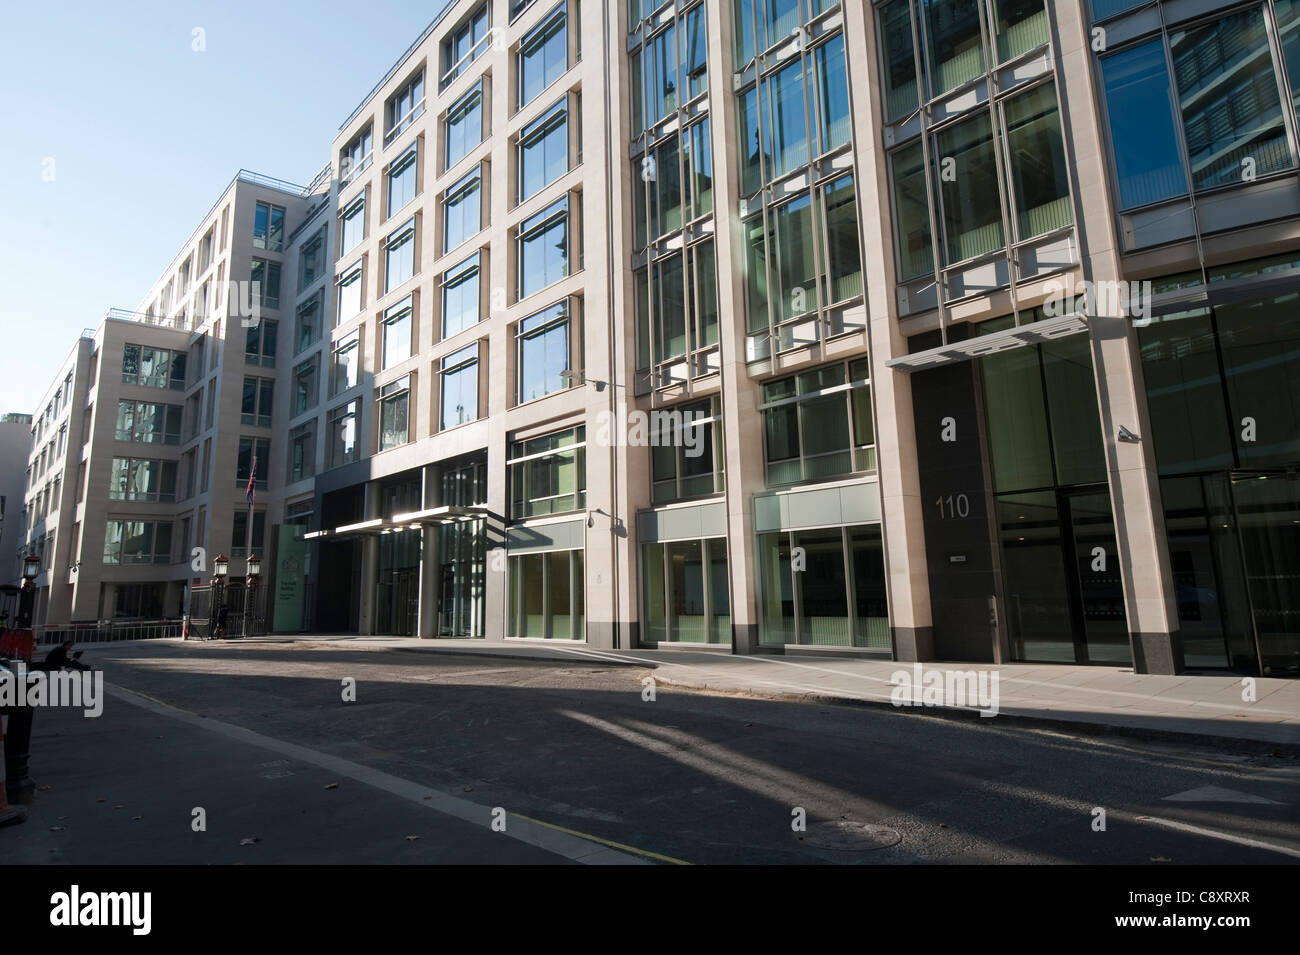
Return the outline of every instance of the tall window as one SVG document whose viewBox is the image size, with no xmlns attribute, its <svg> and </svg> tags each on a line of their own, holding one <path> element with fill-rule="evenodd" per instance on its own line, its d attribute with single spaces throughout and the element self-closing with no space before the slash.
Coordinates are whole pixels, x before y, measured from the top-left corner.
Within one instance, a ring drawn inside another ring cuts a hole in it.
<svg viewBox="0 0 1300 955">
<path fill-rule="evenodd" d="M 304 290 L 324 273 L 324 248 L 325 230 L 323 226 L 308 240 L 299 249 L 299 291 Z"/>
<path fill-rule="evenodd" d="M 327 467 L 334 468 L 357 460 L 357 420 L 359 403 L 354 400 L 330 411 L 327 421 Z"/>
<path fill-rule="evenodd" d="M 386 144 L 390 142 L 411 125 L 411 123 L 423 113 L 425 100 L 424 93 L 424 73 L 422 69 L 417 75 L 413 77 L 396 93 L 386 103 Z"/>
<path fill-rule="evenodd" d="M 569 170 L 568 101 L 567 96 L 538 119 L 524 128 L 519 135 L 518 154 L 519 179 L 518 186 L 519 202 L 525 201 L 546 186 L 563 176 Z"/>
<path fill-rule="evenodd" d="M 467 70 L 470 64 L 487 49 L 490 35 L 489 26 L 489 5 L 484 3 L 462 21 L 442 43 L 442 69 L 441 88 L 446 88 L 450 83 Z"/>
<path fill-rule="evenodd" d="M 417 185 L 418 153 L 418 143 L 415 143 L 391 164 L 388 174 L 388 200 L 387 215 L 391 217 L 407 205 L 415 198 Z"/>
<path fill-rule="evenodd" d="M 346 183 L 355 175 L 367 168 L 372 160 L 372 128 L 369 124 L 344 147 L 340 154 L 340 177 L 341 183 Z"/>
<path fill-rule="evenodd" d="M 651 432 L 649 436 L 651 452 L 652 501 L 659 503 L 710 495 L 724 491 L 725 448 L 722 441 L 720 402 L 717 397 L 665 410 L 657 410 L 651 413 Z"/>
<path fill-rule="evenodd" d="M 535 438 L 511 443 L 508 464 L 511 498 L 511 519 L 517 520 L 529 517 L 580 510 L 586 507 L 585 482 L 585 426 L 575 428 Z"/>
<path fill-rule="evenodd" d="M 634 246 L 638 249 L 666 235 L 680 231 L 685 223 L 712 212 L 713 200 L 708 117 L 683 132 L 667 137 L 634 162 Z"/>
<path fill-rule="evenodd" d="M 570 304 L 565 300 L 519 322 L 517 330 L 518 356 L 518 403 L 527 402 L 569 387 L 562 373 L 570 368 Z"/>
<path fill-rule="evenodd" d="M 483 86 L 481 82 L 448 109 L 445 125 L 445 139 L 446 145 L 445 168 L 449 170 L 484 139 Z"/>
<path fill-rule="evenodd" d="M 387 239 L 385 245 L 385 293 L 392 291 L 414 276 L 415 268 L 415 219 L 413 218 Z"/>
<path fill-rule="evenodd" d="M 525 298 L 569 275 L 569 197 L 565 196 L 551 206 L 520 224 L 517 259 L 519 271 L 518 284 L 518 298 Z"/>
<path fill-rule="evenodd" d="M 742 189 L 747 195 L 763 185 L 805 166 L 815 156 L 830 152 L 848 143 L 850 133 L 847 75 L 843 35 L 839 33 L 760 79 L 758 83 L 740 94 Z"/>
<path fill-rule="evenodd" d="M 359 329 L 340 339 L 335 343 L 331 358 L 331 378 L 330 390 L 331 396 L 337 395 L 357 385 L 359 381 L 359 366 L 360 334 Z"/>
<path fill-rule="evenodd" d="M 482 229 L 481 213 L 482 209 L 481 168 L 477 168 L 448 189 L 443 200 L 443 254 L 450 252 Z"/>
<path fill-rule="evenodd" d="M 268 471 L 270 464 L 270 438 L 244 437 L 239 438 L 235 482 L 242 487 L 246 485 L 252 473 L 254 458 L 256 462 L 256 475 L 254 479 L 254 486 L 259 489 L 265 489 L 268 485 Z"/>
<path fill-rule="evenodd" d="M 480 252 L 474 255 L 445 272 L 441 281 L 442 299 L 442 339 L 448 338 L 479 322 L 481 318 L 480 303 L 481 273 Z"/>
<path fill-rule="evenodd" d="M 338 293 L 337 324 L 343 324 L 350 320 L 362 311 L 363 265 L 359 262 L 355 267 L 342 274 L 338 282 Z"/>
<path fill-rule="evenodd" d="M 379 450 L 383 451 L 409 443 L 410 375 L 402 378 L 381 387 L 379 404 L 380 430 Z"/>
<path fill-rule="evenodd" d="M 274 379 L 266 378 L 245 377 L 243 381 L 241 412 L 241 420 L 243 424 L 261 427 L 270 427 L 272 423 L 274 390 Z"/>
<path fill-rule="evenodd" d="M 518 108 L 522 109 L 556 81 L 568 68 L 568 44 L 565 12 L 562 7 L 551 17 L 524 37 L 520 44 L 518 55 L 519 92 L 518 99 Z"/>
<path fill-rule="evenodd" d="M 276 252 L 283 252 L 284 241 L 285 208 L 267 203 L 256 202 L 253 242 L 255 248 Z M 185 278 L 188 285 L 188 273 Z"/>
<path fill-rule="evenodd" d="M 861 294 L 861 260 L 856 217 L 856 196 L 852 176 L 844 176 L 774 207 L 745 222 L 748 269 L 748 309 L 750 333 L 762 333 L 772 325 L 778 325 Z"/>
<path fill-rule="evenodd" d="M 679 360 L 700 349 L 718 344 L 718 308 L 715 253 L 712 238 L 662 258 L 636 274 L 636 312 L 638 336 L 638 368 L 649 369 L 667 361 Z"/>
<path fill-rule="evenodd" d="M 478 381 L 479 347 L 477 342 L 447 357 L 441 361 L 439 405 L 440 409 L 440 430 L 446 430 L 478 419 Z"/>
<path fill-rule="evenodd" d="M 316 424 L 314 419 L 290 430 L 289 436 L 290 448 L 288 467 L 287 482 L 292 483 L 312 477 L 315 473 Z"/>
<path fill-rule="evenodd" d="M 412 301 L 408 298 L 392 308 L 385 315 L 382 328 L 382 368 L 387 369 L 410 358 L 411 354 L 412 328 Z"/>
<path fill-rule="evenodd" d="M 340 255 L 345 255 L 353 249 L 364 239 L 365 227 L 365 198 L 364 193 L 354 201 L 346 206 L 339 214 L 340 224 Z"/>
<path fill-rule="evenodd" d="M 321 335 L 323 320 L 322 310 L 323 300 L 323 292 L 319 292 L 298 306 L 295 318 L 295 354 L 302 351 L 316 342 Z"/>
<path fill-rule="evenodd" d="M 296 366 L 294 370 L 294 395 L 293 414 L 297 415 L 305 412 L 316 406 L 319 396 L 319 375 L 320 357 L 319 352 L 306 361 Z"/>
<path fill-rule="evenodd" d="M 1163 42 L 1157 39 L 1101 59 L 1101 66 L 1108 122 L 1121 208 L 1130 209 L 1187 194 L 1187 185 L 1185 166 L 1179 149 L 1172 86 L 1167 67 Z"/>
<path fill-rule="evenodd" d="M 280 289 L 281 267 L 279 263 L 255 258 L 251 262 L 250 279 L 250 284 L 253 290 L 253 294 L 263 307 L 278 309 L 280 305 Z"/>
<path fill-rule="evenodd" d="M 254 510 L 252 516 L 251 535 L 248 520 L 248 511 L 244 509 L 237 509 L 232 516 L 232 538 L 231 556 L 238 559 L 246 558 L 249 554 L 262 552 L 265 547 L 265 525 L 266 511 L 261 509 Z"/>
<path fill-rule="evenodd" d="M 761 410 L 764 420 L 768 486 L 777 486 L 824 479 L 876 468 L 873 420 L 871 410 L 868 359 L 859 359 L 847 364 L 831 365 L 764 384 Z"/>
<path fill-rule="evenodd" d="M 1257 176 L 1295 166 L 1287 138 L 1272 58 L 1269 54 L 1263 6 L 1255 6 L 1199 27 L 1170 34 L 1169 42 L 1194 187 L 1198 190 L 1243 182 L 1243 162 L 1249 159 Z"/>
</svg>

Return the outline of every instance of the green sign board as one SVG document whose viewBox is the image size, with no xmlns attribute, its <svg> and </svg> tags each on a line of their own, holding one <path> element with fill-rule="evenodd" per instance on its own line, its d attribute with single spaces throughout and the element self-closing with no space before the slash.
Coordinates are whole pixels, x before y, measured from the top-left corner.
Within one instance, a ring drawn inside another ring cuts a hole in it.
<svg viewBox="0 0 1300 955">
<path fill-rule="evenodd" d="M 275 583 L 273 631 L 278 633 L 299 632 L 303 629 L 303 615 L 309 557 L 307 543 L 304 537 L 304 527 L 296 525 L 281 525 L 279 529 Z"/>
</svg>

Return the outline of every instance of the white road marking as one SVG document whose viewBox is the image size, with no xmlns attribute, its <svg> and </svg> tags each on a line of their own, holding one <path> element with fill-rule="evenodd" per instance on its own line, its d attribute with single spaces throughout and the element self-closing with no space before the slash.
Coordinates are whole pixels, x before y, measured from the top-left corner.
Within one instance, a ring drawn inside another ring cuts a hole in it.
<svg viewBox="0 0 1300 955">
<path fill-rule="evenodd" d="M 1172 795 L 1164 797 L 1163 801 L 1187 802 L 1205 802 L 1250 803 L 1256 804 L 1279 805 L 1284 804 L 1273 800 L 1230 789 L 1214 786 L 1203 786 Z"/>
<path fill-rule="evenodd" d="M 1284 846 L 1223 832 L 1203 828 L 1184 823 L 1147 816 L 1136 816 L 1138 821 L 1151 823 L 1165 827 L 1254 848 L 1275 852 L 1293 857 L 1300 858 L 1300 849 Z"/>
<path fill-rule="evenodd" d="M 492 807 L 484 806 L 348 760 L 267 736 L 239 726 L 204 717 L 123 688 L 106 684 L 105 689 L 108 695 L 150 711 L 286 757 L 324 769 L 474 825 L 489 828 Z M 513 813 L 507 812 L 507 830 L 497 834 L 550 852 L 573 861 L 585 864 L 649 864 L 645 858 L 611 848 L 608 843 Z"/>
</svg>

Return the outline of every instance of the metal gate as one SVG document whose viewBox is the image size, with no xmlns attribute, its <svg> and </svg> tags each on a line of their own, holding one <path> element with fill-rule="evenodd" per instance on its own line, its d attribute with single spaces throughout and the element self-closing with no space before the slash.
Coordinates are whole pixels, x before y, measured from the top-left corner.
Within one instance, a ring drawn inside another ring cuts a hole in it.
<svg viewBox="0 0 1300 955">
<path fill-rule="evenodd" d="M 248 604 L 248 590 L 241 582 L 219 586 L 201 585 L 192 587 L 190 594 L 190 622 L 189 635 L 194 638 L 225 638 L 262 635 L 266 633 L 267 586 L 260 586 L 254 589 L 252 603 Z"/>
</svg>

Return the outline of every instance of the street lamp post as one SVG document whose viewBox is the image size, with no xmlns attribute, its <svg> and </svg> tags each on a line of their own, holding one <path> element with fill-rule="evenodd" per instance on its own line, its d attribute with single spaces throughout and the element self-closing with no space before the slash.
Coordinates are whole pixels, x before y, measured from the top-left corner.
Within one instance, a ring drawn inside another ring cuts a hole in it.
<svg viewBox="0 0 1300 955">
<path fill-rule="evenodd" d="M 39 574 L 41 566 L 41 559 L 36 553 L 30 553 L 23 559 L 22 579 L 17 616 L 17 629 L 31 629 L 34 607 L 35 586 L 34 581 Z"/>
<path fill-rule="evenodd" d="M 249 622 L 255 605 L 256 591 L 260 576 L 260 558 L 255 554 L 251 554 L 247 560 L 246 585 L 246 592 L 242 626 L 243 636 L 247 637 L 251 634 Z"/>
<path fill-rule="evenodd" d="M 214 572 L 211 580 L 210 607 L 210 620 L 209 635 L 214 638 L 219 634 L 224 637 L 225 613 L 224 603 L 225 593 L 224 581 L 228 570 L 228 562 L 226 556 L 222 555 L 215 558 L 214 563 Z"/>
</svg>

